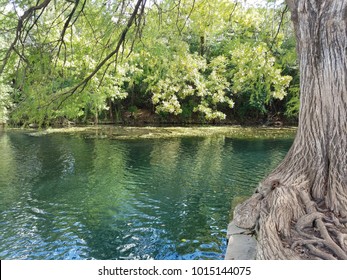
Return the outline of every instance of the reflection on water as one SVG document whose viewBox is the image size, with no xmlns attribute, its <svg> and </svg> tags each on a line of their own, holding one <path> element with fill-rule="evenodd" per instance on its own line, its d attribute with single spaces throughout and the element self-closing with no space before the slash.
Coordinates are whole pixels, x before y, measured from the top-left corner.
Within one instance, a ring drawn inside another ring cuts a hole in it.
<svg viewBox="0 0 347 280">
<path fill-rule="evenodd" d="M 226 245 L 225 238 L 231 203 L 237 197 L 250 195 L 258 181 L 282 159 L 291 144 L 292 140 L 236 140 L 220 136 L 204 138 L 183 138 L 121 141 L 102 139 L 85 139 L 81 136 L 52 135 L 32 138 L 22 132 L 0 133 L 0 259 L 222 259 Z"/>
</svg>

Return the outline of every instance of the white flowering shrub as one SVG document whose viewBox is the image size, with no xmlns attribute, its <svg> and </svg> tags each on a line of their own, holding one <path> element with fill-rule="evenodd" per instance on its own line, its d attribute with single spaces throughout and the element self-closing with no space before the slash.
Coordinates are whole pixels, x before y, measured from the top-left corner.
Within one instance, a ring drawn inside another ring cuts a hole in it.
<svg viewBox="0 0 347 280">
<path fill-rule="evenodd" d="M 149 88 L 152 93 L 152 102 L 156 107 L 156 113 L 164 112 L 177 115 L 182 113 L 181 103 L 185 102 L 187 98 L 191 97 L 195 98 L 196 104 L 192 111 L 202 113 L 207 120 L 218 119 L 224 119 L 225 115 L 217 109 L 219 104 L 227 104 L 232 108 L 234 104 L 228 93 L 230 84 L 227 80 L 226 58 L 222 56 L 217 57 L 208 64 L 204 58 L 195 54 L 189 54 L 188 52 L 181 55 L 174 55 L 171 61 L 164 58 L 166 67 L 162 70 L 157 72 L 156 75 L 149 76 L 147 80 L 150 84 Z"/>
</svg>

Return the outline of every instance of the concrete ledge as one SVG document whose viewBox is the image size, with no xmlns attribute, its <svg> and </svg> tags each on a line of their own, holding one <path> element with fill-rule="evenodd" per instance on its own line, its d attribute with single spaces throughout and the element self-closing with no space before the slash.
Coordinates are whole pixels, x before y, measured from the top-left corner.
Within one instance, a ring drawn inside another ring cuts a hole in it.
<svg viewBox="0 0 347 280">
<path fill-rule="evenodd" d="M 256 250 L 257 242 L 250 231 L 240 228 L 236 226 L 231 222 L 228 227 L 227 238 L 228 236 L 228 244 L 225 256 L 225 260 L 254 260 L 256 257 Z"/>
</svg>

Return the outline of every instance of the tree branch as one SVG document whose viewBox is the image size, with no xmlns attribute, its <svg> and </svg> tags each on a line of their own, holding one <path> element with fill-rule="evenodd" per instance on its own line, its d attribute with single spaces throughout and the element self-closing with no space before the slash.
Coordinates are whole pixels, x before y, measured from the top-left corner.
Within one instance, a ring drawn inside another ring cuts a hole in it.
<svg viewBox="0 0 347 280">
<path fill-rule="evenodd" d="M 66 21 L 61 32 L 61 35 L 59 40 L 60 42 L 57 54 L 57 56 L 58 58 L 61 50 L 62 45 L 65 45 L 64 39 L 67 28 L 68 28 L 73 16 L 75 13 L 80 0 L 76 0 L 76 2 L 74 4 L 73 8 Z"/>
<path fill-rule="evenodd" d="M 136 17 L 140 9 L 141 4 L 145 5 L 146 1 L 147 0 L 138 0 L 130 17 L 127 23 L 119 37 L 118 42 L 116 48 L 105 57 L 95 68 L 92 72 L 79 83 L 77 85 L 70 89 L 60 94 L 51 100 L 48 105 L 52 104 L 54 101 L 64 96 L 63 100 L 61 100 L 61 101 L 57 107 L 58 108 L 60 108 L 63 103 L 70 97 L 77 92 L 81 92 L 86 86 L 87 84 L 106 63 L 106 62 L 110 60 L 113 56 L 118 54 L 121 47 L 124 41 L 129 30 L 133 24 Z"/>
<path fill-rule="evenodd" d="M 5 57 L 2 64 L 0 68 L 0 75 L 2 75 L 9 59 L 17 43 L 20 38 L 22 33 L 23 27 L 26 21 L 27 20 L 31 17 L 34 12 L 38 10 L 45 9 L 47 6 L 51 1 L 52 0 L 44 0 L 42 3 L 31 7 L 27 10 L 24 13 L 18 20 L 18 22 L 16 30 L 16 34 L 14 39 L 6 53 Z"/>
<path fill-rule="evenodd" d="M 281 16 L 280 23 L 279 23 L 277 31 L 272 41 L 270 47 L 270 49 L 271 51 L 274 45 L 276 40 L 281 28 L 284 18 L 285 13 L 288 11 L 288 5 L 286 5 L 281 14 Z"/>
</svg>

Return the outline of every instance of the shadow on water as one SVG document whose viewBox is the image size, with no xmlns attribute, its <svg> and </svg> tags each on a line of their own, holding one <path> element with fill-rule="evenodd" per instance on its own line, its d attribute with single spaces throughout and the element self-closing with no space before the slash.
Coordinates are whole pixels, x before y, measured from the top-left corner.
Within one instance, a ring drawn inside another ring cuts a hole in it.
<svg viewBox="0 0 347 280">
<path fill-rule="evenodd" d="M 0 134 L 0 227 L 0 258 L 5 259 L 223 259 L 226 246 L 226 232 L 232 200 L 250 195 L 256 185 L 285 155 L 293 140 L 236 140 L 222 136 L 136 140 L 86 139 L 80 136 L 52 135 L 33 137 L 17 132 Z"/>
</svg>

